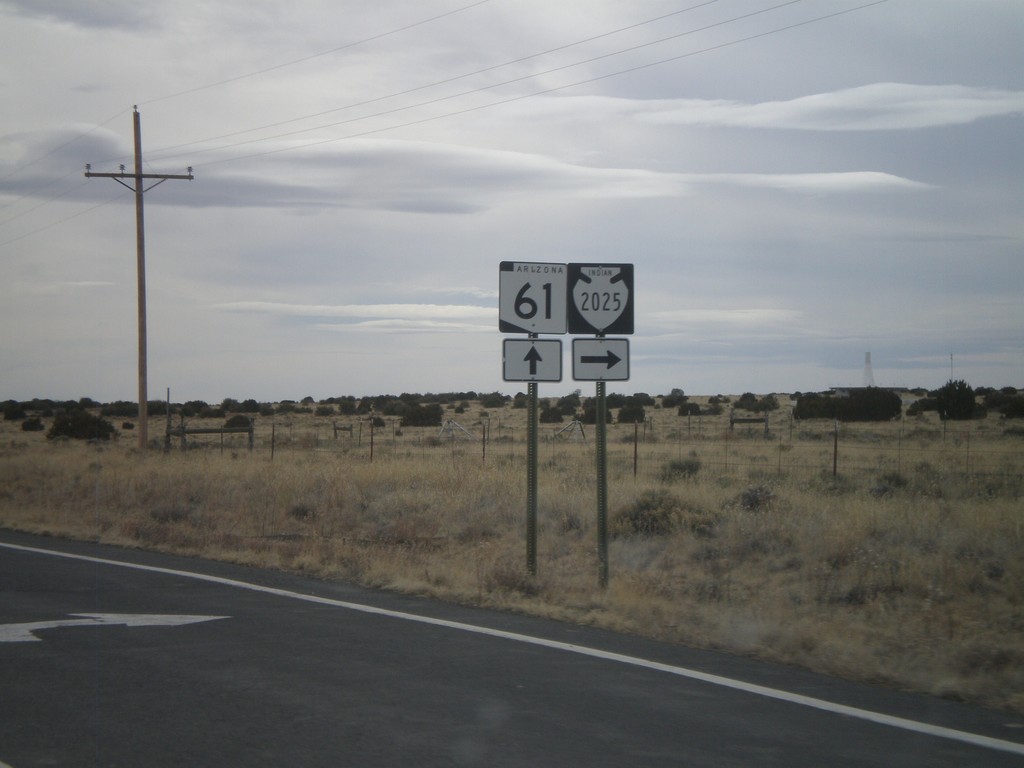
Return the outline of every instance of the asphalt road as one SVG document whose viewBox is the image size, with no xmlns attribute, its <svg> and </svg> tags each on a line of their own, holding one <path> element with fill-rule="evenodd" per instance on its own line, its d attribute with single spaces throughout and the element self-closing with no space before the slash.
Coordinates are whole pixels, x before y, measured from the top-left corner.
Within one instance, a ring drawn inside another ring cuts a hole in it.
<svg viewBox="0 0 1024 768">
<path fill-rule="evenodd" d="M 479 610 L 261 570 L 0 531 L 0 768 L 39 766 L 746 766 L 1024 766 L 1024 719 L 929 697 L 872 688 L 775 665 L 527 617 Z"/>
</svg>

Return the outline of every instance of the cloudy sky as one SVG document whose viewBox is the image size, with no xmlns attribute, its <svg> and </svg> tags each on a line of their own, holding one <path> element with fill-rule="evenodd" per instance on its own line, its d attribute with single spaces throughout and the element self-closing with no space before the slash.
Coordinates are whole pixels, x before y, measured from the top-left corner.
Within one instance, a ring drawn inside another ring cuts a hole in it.
<svg viewBox="0 0 1024 768">
<path fill-rule="evenodd" d="M 500 261 L 635 264 L 635 333 L 630 339 L 630 378 L 609 391 L 664 393 L 677 386 L 692 394 L 807 391 L 861 383 L 868 351 L 877 385 L 939 387 L 953 375 L 977 386 L 1024 386 L 1024 4 L 1017 0 L 480 0 L 175 0 L 0 0 L 0 398 L 137 399 L 135 196 L 111 178 L 84 178 L 85 163 L 95 172 L 133 171 L 133 105 L 140 112 L 146 173 L 195 175 L 194 181 L 169 180 L 145 194 L 150 398 L 271 400 L 405 392 L 525 390 L 526 384 L 502 381 L 498 289 Z M 542 397 L 594 386 L 573 380 L 565 336 L 565 380 L 539 386 Z"/>
</svg>

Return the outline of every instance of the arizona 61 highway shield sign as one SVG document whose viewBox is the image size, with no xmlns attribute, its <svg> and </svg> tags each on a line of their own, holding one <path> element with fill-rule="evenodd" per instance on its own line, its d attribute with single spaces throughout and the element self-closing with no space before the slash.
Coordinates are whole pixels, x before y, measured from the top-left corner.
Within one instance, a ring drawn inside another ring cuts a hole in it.
<svg viewBox="0 0 1024 768">
<path fill-rule="evenodd" d="M 569 298 L 567 311 L 568 331 L 572 334 L 632 334 L 634 330 L 633 264 L 578 264 L 570 263 L 568 267 Z"/>
<path fill-rule="evenodd" d="M 501 262 L 499 266 L 499 329 L 503 332 L 513 332 L 564 334 L 566 330 L 567 265 L 554 263 L 520 262 Z"/>
</svg>

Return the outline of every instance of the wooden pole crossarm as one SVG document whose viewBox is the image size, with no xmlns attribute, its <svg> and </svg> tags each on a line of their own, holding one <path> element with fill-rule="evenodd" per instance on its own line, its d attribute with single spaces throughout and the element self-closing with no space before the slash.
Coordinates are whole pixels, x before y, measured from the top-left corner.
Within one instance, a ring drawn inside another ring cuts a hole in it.
<svg viewBox="0 0 1024 768">
<path fill-rule="evenodd" d="M 94 177 L 98 177 L 120 179 L 133 179 L 137 178 L 146 179 L 160 179 L 161 181 L 170 179 L 185 180 L 195 180 L 190 168 L 189 174 L 154 174 L 148 173 L 136 174 L 125 171 L 113 172 L 93 172 L 88 169 L 85 173 L 85 177 L 89 178 Z"/>
</svg>

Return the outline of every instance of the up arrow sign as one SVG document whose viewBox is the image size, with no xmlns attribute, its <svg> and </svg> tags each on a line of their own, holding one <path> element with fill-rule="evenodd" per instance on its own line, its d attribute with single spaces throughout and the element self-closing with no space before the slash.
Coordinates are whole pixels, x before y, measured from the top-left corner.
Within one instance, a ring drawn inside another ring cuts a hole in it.
<svg viewBox="0 0 1024 768">
<path fill-rule="evenodd" d="M 562 380 L 562 349 L 560 340 L 538 339 L 504 339 L 503 344 L 503 377 L 505 381 L 544 381 L 557 382 Z"/>
</svg>

